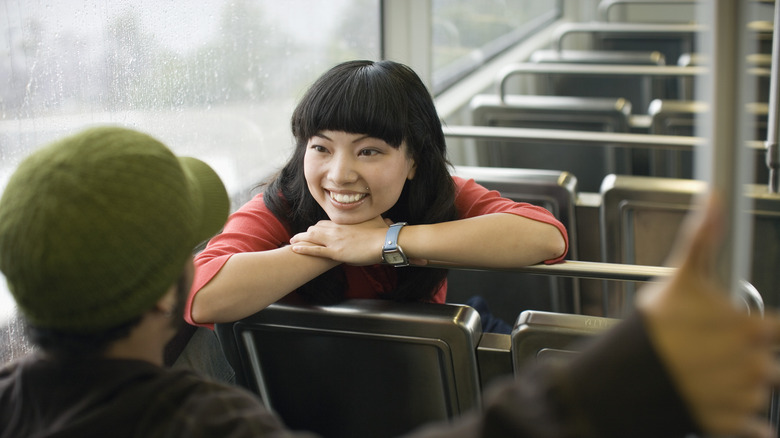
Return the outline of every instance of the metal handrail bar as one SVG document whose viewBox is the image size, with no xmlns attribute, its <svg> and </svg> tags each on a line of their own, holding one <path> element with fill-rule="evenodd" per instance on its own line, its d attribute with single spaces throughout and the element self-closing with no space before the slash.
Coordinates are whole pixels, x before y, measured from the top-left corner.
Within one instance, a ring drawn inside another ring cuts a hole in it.
<svg viewBox="0 0 780 438">
<path fill-rule="evenodd" d="M 506 82 L 509 77 L 519 74 L 561 74 L 616 76 L 636 76 L 659 77 L 669 76 L 690 77 L 702 75 L 708 72 L 707 66 L 657 66 L 635 65 L 593 64 L 572 64 L 568 63 L 552 64 L 526 63 L 513 63 L 502 68 L 498 74 L 498 90 L 501 101 L 503 102 L 505 93 Z"/>
<path fill-rule="evenodd" d="M 558 51 L 562 50 L 562 42 L 564 37 L 573 33 L 585 33 L 589 32 L 610 33 L 641 33 L 645 34 L 652 33 L 662 34 L 667 33 L 697 33 L 707 30 L 706 26 L 698 24 L 659 24 L 637 23 L 615 23 L 591 22 L 589 23 L 564 23 L 557 29 L 553 35 L 555 47 Z"/>
<path fill-rule="evenodd" d="M 598 13 L 601 21 L 605 22 L 609 22 L 609 10 L 614 6 L 620 4 L 656 4 L 660 3 L 671 4 L 697 4 L 698 0 L 669 0 L 665 1 L 653 0 L 602 0 L 598 6 Z"/>
<path fill-rule="evenodd" d="M 567 260 L 556 264 L 539 264 L 515 268 L 489 268 L 434 261 L 429 261 L 426 267 L 438 268 L 489 271 L 515 272 L 522 273 L 567 277 L 625 281 L 636 281 L 645 282 L 670 276 L 677 268 L 642 265 L 581 261 L 571 261 Z"/>
<path fill-rule="evenodd" d="M 529 140 L 554 143 L 568 142 L 581 145 L 601 145 L 608 144 L 612 146 L 639 146 L 650 148 L 681 150 L 691 150 L 695 147 L 706 145 L 706 139 L 699 137 L 662 135 L 603 132 L 506 127 L 493 127 L 456 125 L 443 127 L 445 137 L 499 140 Z M 764 150 L 764 145 L 762 141 L 747 141 L 746 146 L 751 149 Z"/>
<path fill-rule="evenodd" d="M 617 281 L 648 282 L 661 280 L 670 276 L 675 272 L 677 268 L 643 265 L 580 261 L 573 261 L 567 260 L 560 263 L 547 265 L 539 264 L 514 268 L 487 268 L 446 262 L 430 261 L 425 267 L 436 268 L 457 269 L 483 271 L 492 271 L 511 272 L 562 277 L 584 278 Z M 753 308 L 761 314 L 765 313 L 763 298 L 751 283 L 741 279 L 739 283 L 739 297 L 747 305 L 748 309 Z"/>
</svg>

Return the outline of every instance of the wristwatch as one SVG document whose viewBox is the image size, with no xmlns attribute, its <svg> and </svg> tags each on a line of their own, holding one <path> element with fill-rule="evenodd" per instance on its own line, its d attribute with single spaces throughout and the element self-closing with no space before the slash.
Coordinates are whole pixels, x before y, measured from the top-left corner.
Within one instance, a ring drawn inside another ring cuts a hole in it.
<svg viewBox="0 0 780 438">
<path fill-rule="evenodd" d="M 409 264 L 408 259 L 401 248 L 398 244 L 398 238 L 401 228 L 407 224 L 405 221 L 391 224 L 387 232 L 382 251 L 382 258 L 385 263 L 399 267 L 408 266 Z"/>
</svg>

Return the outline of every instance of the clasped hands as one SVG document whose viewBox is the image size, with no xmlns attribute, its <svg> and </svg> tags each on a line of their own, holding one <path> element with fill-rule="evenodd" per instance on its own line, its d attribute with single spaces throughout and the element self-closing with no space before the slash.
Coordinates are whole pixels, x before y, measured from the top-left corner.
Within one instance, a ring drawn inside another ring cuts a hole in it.
<svg viewBox="0 0 780 438">
<path fill-rule="evenodd" d="M 360 266 L 372 265 L 382 263 L 382 249 L 385 237 L 389 226 L 394 222 L 379 216 L 370 220 L 355 224 L 338 224 L 329 220 L 323 220 L 308 228 L 307 231 L 296 234 L 290 240 L 291 248 L 293 252 L 304 255 L 327 258 L 351 265 Z M 410 262 L 415 265 L 426 265 L 426 259 L 410 258 Z"/>
</svg>

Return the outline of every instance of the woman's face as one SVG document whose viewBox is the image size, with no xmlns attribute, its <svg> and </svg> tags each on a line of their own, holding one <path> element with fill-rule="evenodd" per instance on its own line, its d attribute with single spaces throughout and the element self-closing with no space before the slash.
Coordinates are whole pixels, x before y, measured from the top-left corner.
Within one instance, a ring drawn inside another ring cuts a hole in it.
<svg viewBox="0 0 780 438">
<path fill-rule="evenodd" d="M 390 209 L 398 200 L 406 180 L 413 178 L 415 169 L 414 160 L 407 156 L 407 146 L 404 141 L 399 148 L 395 148 L 382 140 L 361 134 L 355 134 L 338 131 L 322 131 L 308 140 L 304 160 L 304 172 L 309 191 L 333 222 L 340 224 L 358 224 L 374 218 Z"/>
</svg>

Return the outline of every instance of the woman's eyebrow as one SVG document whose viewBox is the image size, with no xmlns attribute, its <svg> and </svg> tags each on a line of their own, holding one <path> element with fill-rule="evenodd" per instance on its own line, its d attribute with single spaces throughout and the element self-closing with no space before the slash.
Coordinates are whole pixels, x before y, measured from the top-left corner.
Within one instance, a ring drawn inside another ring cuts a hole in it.
<svg viewBox="0 0 780 438">
<path fill-rule="evenodd" d="M 370 135 L 366 134 L 365 134 L 351 141 L 353 144 L 369 138 L 375 138 Z M 313 134 L 312 137 L 319 137 L 329 141 L 333 141 L 331 138 L 321 132 L 320 132 Z"/>
</svg>

